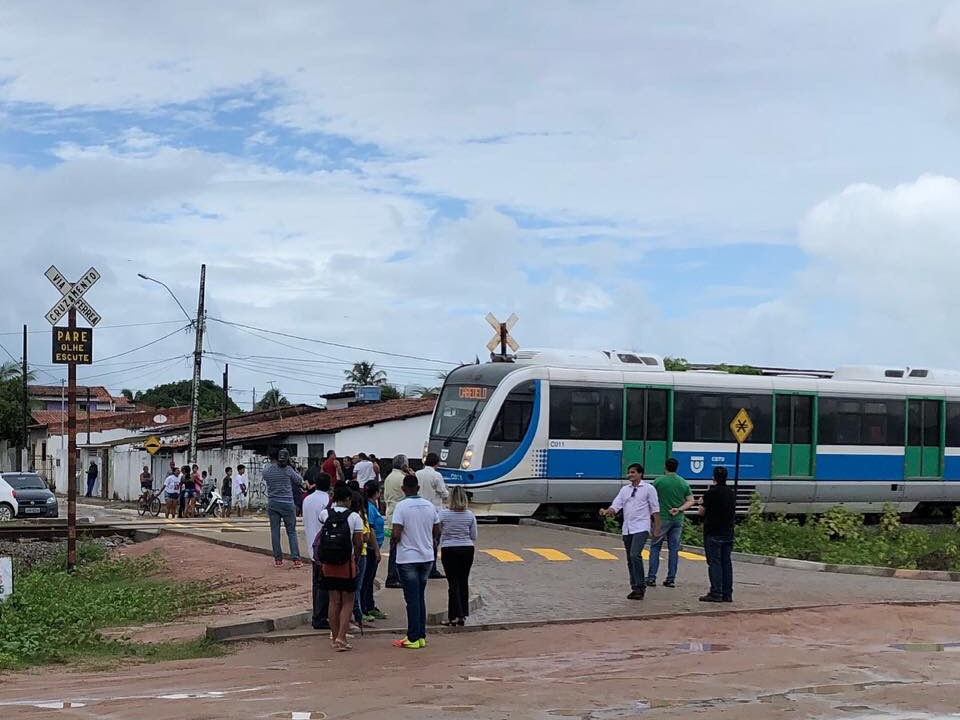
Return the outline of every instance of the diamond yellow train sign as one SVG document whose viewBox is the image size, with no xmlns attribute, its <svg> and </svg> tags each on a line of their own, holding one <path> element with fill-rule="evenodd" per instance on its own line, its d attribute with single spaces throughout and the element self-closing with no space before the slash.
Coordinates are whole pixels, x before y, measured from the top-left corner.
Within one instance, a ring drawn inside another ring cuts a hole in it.
<svg viewBox="0 0 960 720">
<path fill-rule="evenodd" d="M 730 428 L 737 442 L 742 444 L 748 439 L 754 428 L 751 418 L 745 408 L 741 408 L 730 424 Z"/>
<path fill-rule="evenodd" d="M 143 447 L 146 451 L 152 455 L 159 451 L 162 446 L 160 440 L 155 436 L 151 436 L 145 440 Z"/>
</svg>

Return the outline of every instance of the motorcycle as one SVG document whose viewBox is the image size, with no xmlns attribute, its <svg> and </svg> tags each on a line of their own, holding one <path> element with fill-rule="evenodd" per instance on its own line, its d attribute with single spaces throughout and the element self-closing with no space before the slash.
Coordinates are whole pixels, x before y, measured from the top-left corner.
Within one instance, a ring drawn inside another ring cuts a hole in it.
<svg viewBox="0 0 960 720">
<path fill-rule="evenodd" d="M 223 517 L 224 511 L 224 503 L 221 495 L 218 491 L 215 484 L 202 490 L 200 501 L 197 506 L 197 517 L 204 517 L 214 516 L 219 518 Z"/>
</svg>

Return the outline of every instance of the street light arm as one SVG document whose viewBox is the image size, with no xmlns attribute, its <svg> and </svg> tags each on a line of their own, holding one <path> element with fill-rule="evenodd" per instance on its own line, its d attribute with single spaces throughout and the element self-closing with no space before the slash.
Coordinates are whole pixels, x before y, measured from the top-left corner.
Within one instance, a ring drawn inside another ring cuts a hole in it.
<svg viewBox="0 0 960 720">
<path fill-rule="evenodd" d="M 192 324 L 196 321 L 190 316 L 174 293 L 165 283 L 141 273 L 137 273 L 138 277 L 158 284 L 165 288 L 178 305 L 188 321 Z"/>
</svg>

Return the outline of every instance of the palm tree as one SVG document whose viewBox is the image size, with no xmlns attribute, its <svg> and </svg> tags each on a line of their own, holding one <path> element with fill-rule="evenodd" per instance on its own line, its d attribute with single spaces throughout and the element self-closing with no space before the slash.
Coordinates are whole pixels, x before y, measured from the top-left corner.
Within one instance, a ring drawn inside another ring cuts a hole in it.
<svg viewBox="0 0 960 720">
<path fill-rule="evenodd" d="M 10 361 L 0 365 L 0 382 L 15 379 L 19 379 L 21 376 L 21 364 Z M 28 382 L 33 382 L 35 379 L 35 372 L 28 370 L 27 377 Z"/>
<path fill-rule="evenodd" d="M 258 410 L 264 410 L 289 406 L 290 404 L 287 398 L 283 396 L 278 388 L 272 388 L 264 394 L 262 399 L 258 402 L 256 406 Z"/>
<path fill-rule="evenodd" d="M 342 385 L 342 390 L 352 390 L 364 386 L 384 386 L 387 382 L 387 376 L 385 372 L 381 370 L 377 370 L 373 362 L 360 361 L 353 364 L 352 369 L 343 371 L 347 381 Z"/>
</svg>

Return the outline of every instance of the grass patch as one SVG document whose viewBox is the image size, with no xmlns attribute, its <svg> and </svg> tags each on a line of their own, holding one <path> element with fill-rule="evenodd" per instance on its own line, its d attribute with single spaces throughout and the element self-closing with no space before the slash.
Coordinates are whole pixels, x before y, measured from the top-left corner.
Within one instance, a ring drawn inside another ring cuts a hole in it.
<svg viewBox="0 0 960 720">
<path fill-rule="evenodd" d="M 184 583 L 163 576 L 164 565 L 159 555 L 153 554 L 140 558 L 109 559 L 86 545 L 80 556 L 84 561 L 73 574 L 66 573 L 59 558 L 23 570 L 15 580 L 15 594 L 0 607 L 0 670 L 19 669 L 35 665 L 74 661 L 80 658 L 127 658 L 151 661 L 206 656 L 217 651 L 208 642 L 145 644 L 106 638 L 98 631 L 107 628 L 168 621 L 184 615 L 201 612 L 228 598 L 228 594 L 198 583 Z"/>
</svg>

